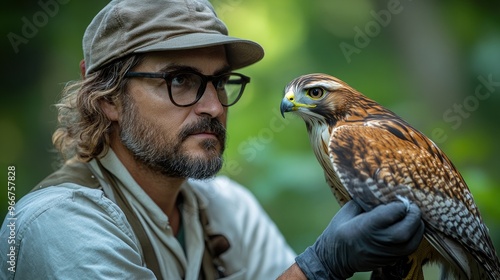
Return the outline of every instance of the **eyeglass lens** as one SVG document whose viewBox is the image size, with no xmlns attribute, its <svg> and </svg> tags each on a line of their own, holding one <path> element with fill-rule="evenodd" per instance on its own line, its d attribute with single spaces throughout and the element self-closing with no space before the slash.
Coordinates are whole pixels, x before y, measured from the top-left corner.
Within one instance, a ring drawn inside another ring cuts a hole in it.
<svg viewBox="0 0 500 280">
<path fill-rule="evenodd" d="M 170 86 L 171 96 L 174 102 L 180 105 L 187 105 L 196 102 L 201 96 L 206 89 L 206 85 L 202 77 L 194 73 L 178 73 L 170 78 Z M 229 74 L 216 77 L 211 81 L 217 91 L 218 97 L 221 104 L 225 106 L 230 105 L 237 101 L 241 93 L 243 81 L 240 76 Z"/>
</svg>

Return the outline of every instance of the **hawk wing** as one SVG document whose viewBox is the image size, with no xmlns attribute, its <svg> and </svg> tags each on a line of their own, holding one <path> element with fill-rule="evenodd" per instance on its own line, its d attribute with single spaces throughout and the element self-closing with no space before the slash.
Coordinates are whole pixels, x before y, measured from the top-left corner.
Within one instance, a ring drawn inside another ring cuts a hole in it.
<svg viewBox="0 0 500 280">
<path fill-rule="evenodd" d="M 426 238 L 442 255 L 467 275 L 471 273 L 464 248 L 471 253 L 479 263 L 489 263 L 485 266 L 495 265 L 493 247 L 486 227 L 481 220 L 471 194 L 464 181 L 451 162 L 430 140 L 407 124 L 389 120 L 366 122 L 361 125 L 345 125 L 337 127 L 332 131 L 329 148 L 329 154 L 335 171 L 352 198 L 360 204 L 366 211 L 378 205 L 396 200 L 398 195 L 409 199 L 419 206 L 426 226 Z"/>
</svg>

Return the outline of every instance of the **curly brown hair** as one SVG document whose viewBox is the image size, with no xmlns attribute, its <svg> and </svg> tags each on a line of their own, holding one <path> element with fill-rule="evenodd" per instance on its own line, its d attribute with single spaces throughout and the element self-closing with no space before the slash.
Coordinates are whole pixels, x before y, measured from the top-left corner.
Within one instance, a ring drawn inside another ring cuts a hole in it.
<svg viewBox="0 0 500 280">
<path fill-rule="evenodd" d="M 84 79 L 77 81 L 69 82 L 63 90 L 61 100 L 56 106 L 58 110 L 58 127 L 53 134 L 52 141 L 55 147 L 60 153 L 64 161 L 74 157 L 79 160 L 86 162 L 107 152 L 109 142 L 111 122 L 102 109 L 100 103 L 104 101 L 114 104 L 120 104 L 126 89 L 127 79 L 124 77 L 125 73 L 141 62 L 142 55 L 133 55 L 118 60 L 87 75 Z"/>
</svg>

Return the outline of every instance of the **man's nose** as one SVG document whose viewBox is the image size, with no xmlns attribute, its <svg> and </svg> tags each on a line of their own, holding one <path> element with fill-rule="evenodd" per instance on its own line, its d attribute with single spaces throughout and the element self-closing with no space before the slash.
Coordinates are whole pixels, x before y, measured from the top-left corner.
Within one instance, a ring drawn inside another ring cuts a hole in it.
<svg viewBox="0 0 500 280">
<path fill-rule="evenodd" d="M 213 84 L 214 83 L 208 82 L 204 92 L 202 96 L 199 101 L 195 105 L 195 110 L 197 114 L 207 114 L 214 118 L 220 116 L 225 110 L 220 101 L 218 97 L 218 93 Z"/>
</svg>

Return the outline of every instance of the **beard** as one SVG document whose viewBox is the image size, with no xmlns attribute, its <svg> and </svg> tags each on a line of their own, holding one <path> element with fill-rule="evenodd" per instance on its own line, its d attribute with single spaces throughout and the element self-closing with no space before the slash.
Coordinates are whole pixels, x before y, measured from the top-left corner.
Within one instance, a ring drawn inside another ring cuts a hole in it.
<svg viewBox="0 0 500 280">
<path fill-rule="evenodd" d="M 207 179 L 215 176 L 222 167 L 223 163 L 222 155 L 225 148 L 225 144 L 226 130 L 223 124 L 218 120 L 213 118 L 207 117 L 200 118 L 197 122 L 183 127 L 178 135 L 169 135 L 162 130 L 158 125 L 148 122 L 140 116 L 133 100 L 128 96 L 124 98 L 124 103 L 122 115 L 122 122 L 120 126 L 120 138 L 125 147 L 133 154 L 134 158 L 144 166 L 154 172 L 157 172 L 169 177 L 182 178 Z M 217 140 L 213 139 L 206 139 L 201 142 L 200 146 L 205 152 L 206 156 L 191 156 L 188 151 L 184 151 L 182 146 L 185 140 L 191 135 L 202 132 L 211 132 L 216 136 Z M 216 148 L 220 145 L 220 151 Z"/>
</svg>

